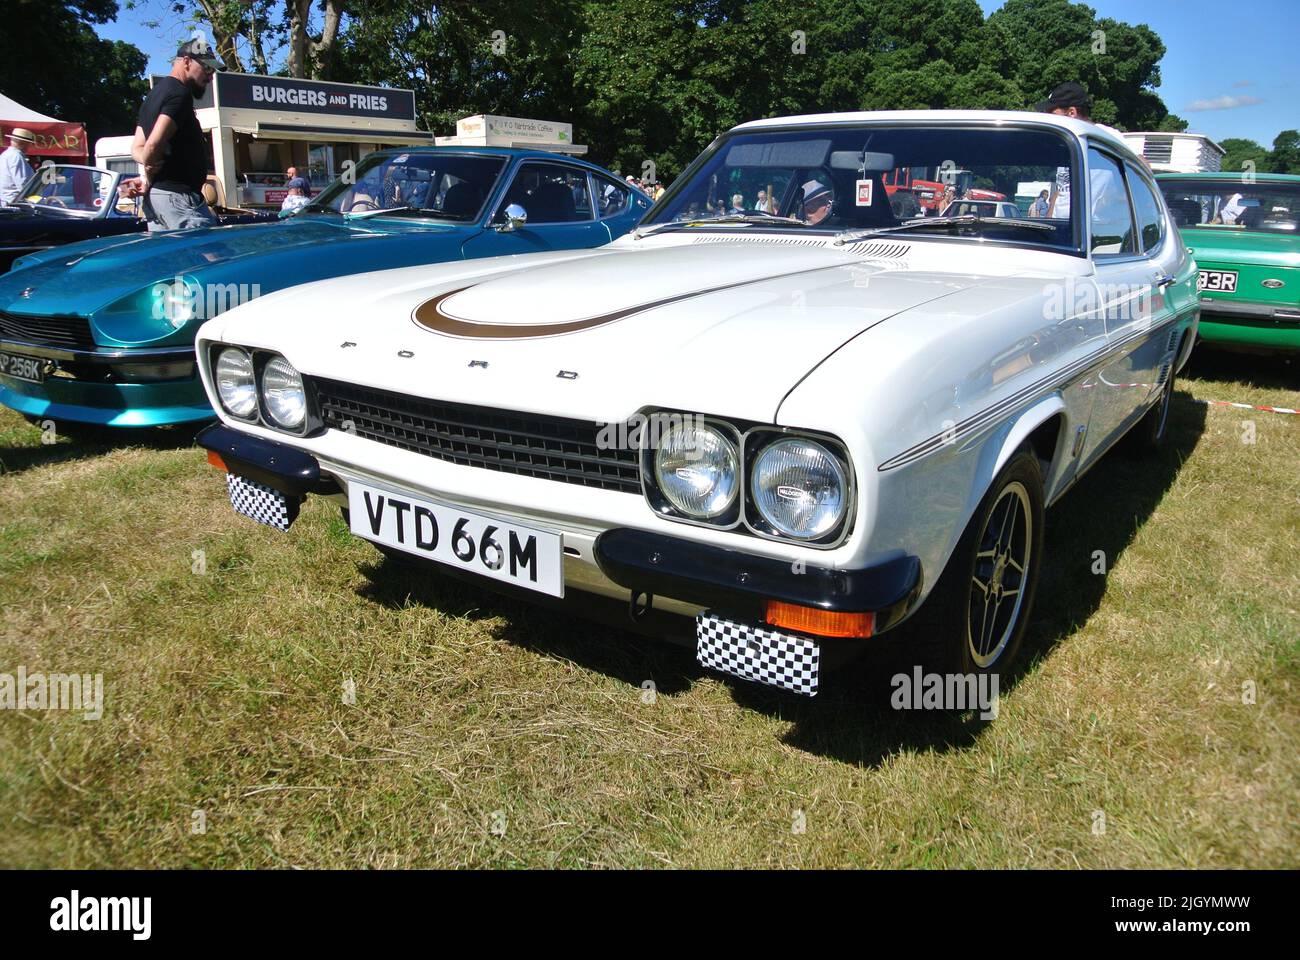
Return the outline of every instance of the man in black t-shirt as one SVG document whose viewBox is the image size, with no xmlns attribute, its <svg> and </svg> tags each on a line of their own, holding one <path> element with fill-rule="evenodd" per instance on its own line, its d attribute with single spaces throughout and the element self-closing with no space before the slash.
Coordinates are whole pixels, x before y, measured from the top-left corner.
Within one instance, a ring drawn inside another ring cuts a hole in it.
<svg viewBox="0 0 1300 960">
<path fill-rule="evenodd" d="M 200 193 L 207 176 L 206 144 L 194 109 L 194 97 L 203 95 L 220 64 L 206 40 L 197 37 L 180 45 L 169 75 L 157 81 L 139 111 L 132 152 L 133 156 L 144 168 L 144 213 L 150 231 L 181 229 L 214 224 L 216 220 Z"/>
</svg>

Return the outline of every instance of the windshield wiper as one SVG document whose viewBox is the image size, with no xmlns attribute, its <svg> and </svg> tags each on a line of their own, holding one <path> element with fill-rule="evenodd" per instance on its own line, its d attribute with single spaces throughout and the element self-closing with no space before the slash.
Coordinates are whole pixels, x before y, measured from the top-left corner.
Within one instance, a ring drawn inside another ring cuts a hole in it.
<svg viewBox="0 0 1300 960">
<path fill-rule="evenodd" d="M 795 218 L 761 214 L 731 214 L 722 216 L 691 218 L 684 220 L 676 220 L 652 225 L 642 230 L 638 230 L 635 235 L 637 239 L 670 227 L 687 227 L 708 224 L 756 224 L 760 225 L 773 224 L 793 225 L 803 227 L 810 226 L 806 222 Z"/>
<path fill-rule="evenodd" d="M 458 220 L 463 218 L 442 211 L 410 205 L 403 205 L 390 208 L 364 211 L 353 213 L 344 214 L 346 219 L 364 219 L 376 216 L 412 213 L 425 217 Z"/>
<path fill-rule="evenodd" d="M 421 209 L 410 205 L 400 205 L 395 207 L 361 211 L 357 212 L 350 212 L 343 215 L 346 219 L 364 219 L 380 215 L 406 211 L 411 211 Z"/>
<path fill-rule="evenodd" d="M 918 218 L 894 226 L 842 232 L 835 239 L 835 245 L 843 245 L 878 235 L 932 228 L 948 229 L 954 227 L 993 225 L 1001 227 L 1013 227 L 1045 232 L 1056 233 L 1056 226 L 1015 218 L 998 218 L 969 214 L 953 217 Z"/>
</svg>

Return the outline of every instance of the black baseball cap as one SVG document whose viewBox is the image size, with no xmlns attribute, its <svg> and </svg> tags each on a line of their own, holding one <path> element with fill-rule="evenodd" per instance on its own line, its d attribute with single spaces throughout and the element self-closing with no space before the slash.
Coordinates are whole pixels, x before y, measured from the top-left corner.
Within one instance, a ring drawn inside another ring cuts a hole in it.
<svg viewBox="0 0 1300 960">
<path fill-rule="evenodd" d="M 197 61 L 215 72 L 225 69 L 207 40 L 201 37 L 196 37 L 181 44 L 177 52 L 176 57 L 188 57 Z"/>
<path fill-rule="evenodd" d="M 1037 104 L 1035 109 L 1039 112 L 1051 112 L 1058 109 L 1078 108 L 1090 114 L 1092 103 L 1092 99 L 1081 84 L 1072 81 L 1060 84 L 1051 91 L 1047 99 Z"/>
</svg>

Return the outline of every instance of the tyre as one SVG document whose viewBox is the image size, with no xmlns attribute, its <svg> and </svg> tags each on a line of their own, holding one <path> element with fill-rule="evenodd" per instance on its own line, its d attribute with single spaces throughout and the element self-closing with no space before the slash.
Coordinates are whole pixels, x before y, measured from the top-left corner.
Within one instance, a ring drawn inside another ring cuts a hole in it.
<svg viewBox="0 0 1300 960">
<path fill-rule="evenodd" d="M 1128 453 L 1138 455 L 1157 453 L 1164 444 L 1168 434 L 1169 416 L 1176 376 L 1175 360 L 1170 360 L 1169 365 L 1169 372 L 1158 401 L 1148 411 L 1130 430 L 1123 440 L 1123 445 Z"/>
<path fill-rule="evenodd" d="M 1043 478 L 1039 459 L 1031 447 L 1023 446 L 1011 457 L 987 490 L 928 599 L 908 624 L 907 634 L 927 672 L 969 674 L 1004 673 L 1018 654 L 1032 609 L 1043 549 L 1044 512 Z"/>
</svg>

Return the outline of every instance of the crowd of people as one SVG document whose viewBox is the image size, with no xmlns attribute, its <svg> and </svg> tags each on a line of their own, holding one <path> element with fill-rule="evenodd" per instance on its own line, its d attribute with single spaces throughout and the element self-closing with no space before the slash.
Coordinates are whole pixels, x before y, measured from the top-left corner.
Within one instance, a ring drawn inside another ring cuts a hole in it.
<svg viewBox="0 0 1300 960">
<path fill-rule="evenodd" d="M 652 201 L 658 201 L 667 189 L 661 181 L 648 181 L 629 175 L 624 178 L 628 184 L 635 187 L 650 197 Z"/>
</svg>

